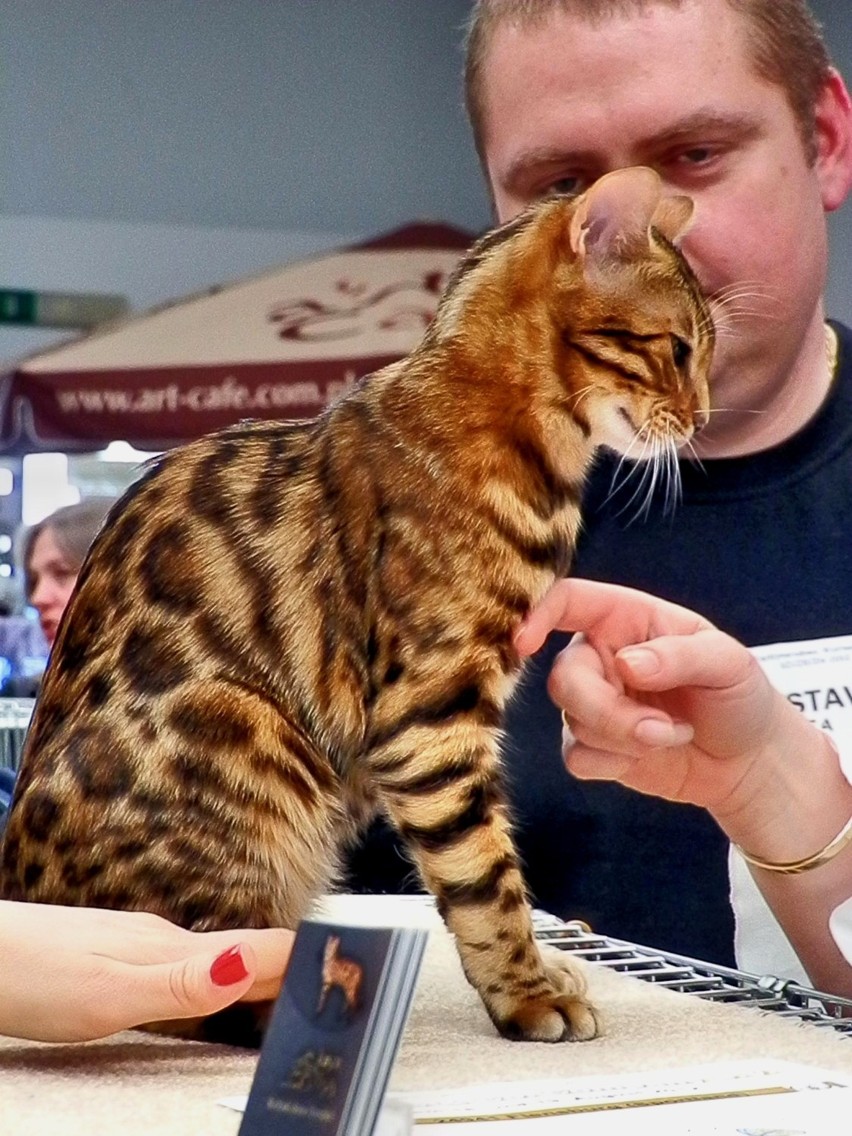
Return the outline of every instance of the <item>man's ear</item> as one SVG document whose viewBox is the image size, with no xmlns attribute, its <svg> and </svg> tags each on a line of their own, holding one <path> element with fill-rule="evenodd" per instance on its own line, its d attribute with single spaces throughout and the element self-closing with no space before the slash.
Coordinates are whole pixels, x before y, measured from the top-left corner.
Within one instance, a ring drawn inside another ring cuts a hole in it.
<svg viewBox="0 0 852 1136">
<path fill-rule="evenodd" d="M 571 248 L 581 261 L 591 260 L 600 264 L 619 257 L 635 248 L 647 248 L 652 220 L 662 195 L 662 183 L 655 171 L 646 167 L 631 167 L 610 172 L 594 183 L 577 201 L 570 225 L 569 237 Z"/>
<path fill-rule="evenodd" d="M 837 209 L 845 200 L 852 185 L 852 100 L 841 75 L 832 67 L 815 105 L 815 139 L 816 147 L 815 168 L 819 181 L 823 208 L 829 212 Z"/>
</svg>

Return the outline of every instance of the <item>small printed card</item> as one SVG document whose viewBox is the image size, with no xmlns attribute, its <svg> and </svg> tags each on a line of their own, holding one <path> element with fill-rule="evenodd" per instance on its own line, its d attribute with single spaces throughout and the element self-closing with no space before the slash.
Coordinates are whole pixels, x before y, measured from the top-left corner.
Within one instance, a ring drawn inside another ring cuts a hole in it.
<svg viewBox="0 0 852 1136">
<path fill-rule="evenodd" d="M 425 929 L 337 925 L 307 920 L 299 926 L 285 980 L 264 1041 L 239 1133 L 245 1136 L 371 1136 L 408 1015 L 427 937 Z"/>
</svg>

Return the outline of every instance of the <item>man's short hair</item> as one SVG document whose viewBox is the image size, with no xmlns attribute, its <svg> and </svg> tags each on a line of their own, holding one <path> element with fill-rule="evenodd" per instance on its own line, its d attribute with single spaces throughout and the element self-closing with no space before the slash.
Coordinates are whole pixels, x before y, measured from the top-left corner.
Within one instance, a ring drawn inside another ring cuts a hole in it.
<svg viewBox="0 0 852 1136">
<path fill-rule="evenodd" d="M 742 15 L 747 26 L 753 63 L 758 76 L 783 89 L 797 121 L 809 160 L 816 159 L 816 132 L 815 107 L 829 75 L 831 63 L 820 26 L 805 0 L 724 0 L 732 9 Z M 484 65 L 495 28 L 506 22 L 532 26 L 543 23 L 556 11 L 593 23 L 659 5 L 680 8 L 685 0 L 475 0 L 467 28 L 464 79 L 466 106 L 480 160 L 485 169 L 484 136 Z"/>
</svg>

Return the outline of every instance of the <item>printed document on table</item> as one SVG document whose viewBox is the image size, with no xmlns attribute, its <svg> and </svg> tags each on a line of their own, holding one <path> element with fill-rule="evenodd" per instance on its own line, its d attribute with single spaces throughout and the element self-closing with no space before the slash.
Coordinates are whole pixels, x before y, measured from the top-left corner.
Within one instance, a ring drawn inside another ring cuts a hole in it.
<svg viewBox="0 0 852 1136">
<path fill-rule="evenodd" d="M 797 1092 L 848 1089 L 852 1094 L 852 1076 L 791 1062 L 759 1059 L 638 1072 L 469 1085 L 458 1089 L 432 1089 L 414 1092 L 390 1091 L 388 1099 L 406 1103 L 411 1108 L 416 1125 L 470 1121 L 501 1122 L 500 1131 L 509 1136 L 509 1130 L 501 1126 L 506 1120 L 561 1117 L 572 1114 L 572 1127 L 576 1122 L 575 1114 L 604 1110 L 629 1111 L 636 1124 L 636 1109 L 676 1102 L 777 1095 L 788 1097 Z"/>
<path fill-rule="evenodd" d="M 848 1136 L 848 1119 L 852 1112 L 852 1075 L 785 1061 L 757 1059 L 624 1074 L 602 1075 L 468 1085 L 458 1089 L 388 1092 L 373 1136 L 404 1136 L 413 1124 L 424 1135 L 455 1136 L 563 1136 L 569 1114 L 571 1136 L 636 1136 L 638 1130 L 660 1136 L 831 1136 Z M 242 1112 L 246 1098 L 222 1098 L 218 1103 Z M 845 1118 L 839 1129 L 831 1127 L 837 1114 Z"/>
<path fill-rule="evenodd" d="M 636 1109 L 630 1108 L 603 1110 L 572 1115 L 567 1125 L 565 1115 L 498 1121 L 454 1124 L 441 1126 L 442 1136 L 568 1136 L 668 1136 L 848 1136 L 852 1089 L 835 1089 L 820 1091 L 802 1091 L 776 1096 L 767 1095 L 663 1104 Z M 431 1136 L 431 1130 L 416 1124 L 414 1136 Z"/>
</svg>

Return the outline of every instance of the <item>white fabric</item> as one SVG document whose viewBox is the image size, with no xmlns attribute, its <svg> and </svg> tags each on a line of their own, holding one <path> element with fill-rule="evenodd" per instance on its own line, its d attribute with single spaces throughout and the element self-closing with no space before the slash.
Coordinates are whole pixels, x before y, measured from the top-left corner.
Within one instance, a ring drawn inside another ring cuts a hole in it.
<svg viewBox="0 0 852 1136">
<path fill-rule="evenodd" d="M 736 921 L 734 944 L 737 966 L 753 975 L 773 975 L 778 978 L 791 978 L 807 987 L 810 983 L 807 975 L 740 854 L 732 846 L 729 857 L 730 895 Z M 814 687 L 826 682 L 824 665 L 828 654 L 836 676 L 838 666 L 848 674 L 852 636 L 847 635 L 833 640 L 819 640 L 812 643 L 782 644 L 753 650 L 772 681 L 787 695 L 807 687 L 808 697 L 822 693 Z M 833 703 L 823 719 L 811 718 L 819 725 L 827 729 L 837 749 L 844 777 L 852 785 L 852 738 L 850 731 L 852 712 L 847 704 L 839 708 Z M 833 911 L 828 928 L 845 958 L 852 964 L 852 896 Z M 809 685 L 798 682 L 802 668 L 801 659 L 811 672 Z M 850 686 L 838 683 L 845 695 Z M 827 683 L 821 690 L 834 690 Z"/>
<path fill-rule="evenodd" d="M 838 906 L 831 915 L 829 925 L 832 934 L 841 952 L 852 966 L 852 897 Z"/>
<path fill-rule="evenodd" d="M 745 861 L 732 846 L 729 857 L 731 899 L 735 916 L 735 954 L 738 968 L 748 973 L 760 976 L 767 975 L 793 980 L 809 987 L 810 982 L 793 949 L 758 888 Z"/>
</svg>

